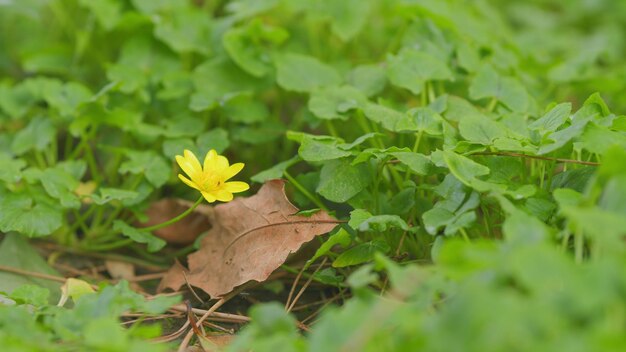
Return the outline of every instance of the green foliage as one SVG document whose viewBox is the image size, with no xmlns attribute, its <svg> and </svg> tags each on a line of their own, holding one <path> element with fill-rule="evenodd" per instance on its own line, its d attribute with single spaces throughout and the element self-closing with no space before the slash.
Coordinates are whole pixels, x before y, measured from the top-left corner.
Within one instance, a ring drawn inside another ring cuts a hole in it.
<svg viewBox="0 0 626 352">
<path fill-rule="evenodd" d="M 626 104 L 622 94 L 626 89 L 626 4 L 622 1 L 504 1 L 421 0 L 315 1 L 34 0 L 10 1 L 0 7 L 0 194 L 0 231 L 8 234 L 0 247 L 0 263 L 54 275 L 24 240 L 39 236 L 84 252 L 127 248 L 158 264 L 171 264 L 176 255 L 145 253 L 167 249 L 164 241 L 138 226 L 151 202 L 167 197 L 192 199 L 198 194 L 179 182 L 173 158 L 187 148 L 201 157 L 211 148 L 247 165 L 242 175 L 258 184 L 274 178 L 288 178 L 287 195 L 303 209 L 321 208 L 348 222 L 326 238 L 307 266 L 326 256 L 333 267 L 320 270 L 313 278 L 332 286 L 350 286 L 354 295 L 340 308 L 327 309 L 311 334 L 299 335 L 291 317 L 272 305 L 253 308 L 253 322 L 230 347 L 234 350 L 473 350 L 624 350 L 623 261 L 626 207 Z M 115 323 L 121 308 L 151 310 L 134 298 L 94 318 L 96 296 L 80 300 L 73 311 L 46 306 L 44 292 L 31 285 L 14 292 L 20 284 L 46 285 L 54 298 L 55 286 L 0 273 L 7 297 L 18 306 L 0 306 L 0 341 L 10 348 L 48 350 L 58 341 L 95 350 L 114 340 L 113 350 L 141 350 L 145 345 Z M 127 294 L 105 290 L 97 296 L 105 304 Z M 34 262 L 32 268 L 15 256 L 17 252 Z M 44 308 L 29 312 L 27 304 Z"/>
<path fill-rule="evenodd" d="M 104 287 L 101 292 L 79 296 L 72 309 L 48 305 L 47 298 L 51 291 L 47 289 L 32 285 L 26 285 L 16 288 L 9 294 L 0 293 L 0 297 L 11 304 L 0 304 L 0 343 L 4 349 L 11 351 L 26 351 L 33 350 L 44 351 L 75 350 L 118 351 L 166 351 L 168 346 L 151 344 L 146 339 L 160 335 L 160 326 L 142 325 L 138 323 L 131 329 L 123 329 L 119 323 L 119 317 L 125 312 L 144 312 L 150 314 L 158 314 L 164 312 L 171 305 L 178 302 L 179 297 L 161 297 L 148 301 L 144 297 L 130 289 L 127 282 L 123 281 L 115 286 Z"/>
</svg>

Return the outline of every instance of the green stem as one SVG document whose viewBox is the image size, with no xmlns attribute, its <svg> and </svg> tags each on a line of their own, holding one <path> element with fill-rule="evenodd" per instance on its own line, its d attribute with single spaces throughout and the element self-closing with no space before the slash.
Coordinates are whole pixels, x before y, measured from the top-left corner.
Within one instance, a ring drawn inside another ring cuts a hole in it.
<svg viewBox="0 0 626 352">
<path fill-rule="evenodd" d="M 94 155 L 93 150 L 87 141 L 84 146 L 85 150 L 85 151 L 84 155 L 87 160 L 88 166 L 90 170 L 91 176 L 94 181 L 99 184 L 101 180 L 101 176 L 98 169 L 97 162 Z"/>
<path fill-rule="evenodd" d="M 105 221 L 103 225 L 104 228 L 108 228 L 124 209 L 122 206 L 117 206 L 108 217 Z M 135 179 L 131 185 L 130 186 L 130 190 L 136 190 L 139 186 L 141 182 L 143 179 L 143 174 L 138 174 L 140 175 L 136 175 Z"/>
<path fill-rule="evenodd" d="M 461 232 L 463 239 L 467 242 L 471 242 L 471 241 L 467 233 L 464 228 L 460 228 L 459 231 Z"/>
<path fill-rule="evenodd" d="M 498 99 L 494 97 L 490 102 L 487 107 L 487 109 L 490 113 L 491 112 L 495 109 L 496 105 L 497 107 Z"/>
<path fill-rule="evenodd" d="M 305 188 L 293 177 L 286 171 L 283 172 L 283 173 L 285 177 L 293 186 L 313 203 L 321 209 L 325 211 L 328 211 L 327 207 L 316 197 L 312 194 Z"/>
<path fill-rule="evenodd" d="M 75 223 L 73 227 L 72 228 L 75 232 L 74 226 L 76 226 L 77 225 L 83 232 L 86 236 L 89 232 L 89 228 L 86 225 L 83 217 L 77 210 L 73 210 L 73 213 L 75 217 Z"/>
<path fill-rule="evenodd" d="M 575 247 L 575 259 L 576 263 L 582 263 L 583 259 L 584 251 L 584 237 L 582 231 L 578 228 L 574 235 Z"/>
<path fill-rule="evenodd" d="M 331 136 L 336 137 L 338 137 L 339 136 L 335 127 L 332 122 L 333 121 L 327 120 L 325 120 L 325 125 L 327 129 Z"/>
<path fill-rule="evenodd" d="M 428 93 L 429 103 L 435 101 L 436 97 L 435 89 L 432 83 L 432 82 L 429 81 L 426 83 L 428 88 Z"/>
<path fill-rule="evenodd" d="M 413 147 L 412 150 L 415 154 L 418 151 L 421 140 L 423 134 L 423 130 L 421 130 L 417 133 L 416 134 L 416 139 Z M 407 167 L 407 172 L 406 172 L 404 180 L 407 181 L 409 178 L 411 174 L 411 169 Z"/>
<path fill-rule="evenodd" d="M 150 232 L 158 229 L 166 227 L 177 222 L 185 217 L 195 210 L 198 206 L 203 201 L 204 197 L 200 196 L 197 201 L 193 204 L 193 206 L 188 209 L 184 212 L 177 216 L 169 220 L 162 223 L 147 227 L 143 228 L 140 228 L 140 230 L 146 231 Z"/>
<path fill-rule="evenodd" d="M 97 245 L 88 245 L 83 248 L 89 251 L 108 251 L 110 250 L 119 248 L 124 247 L 133 243 L 136 243 L 131 239 L 122 239 L 117 241 L 105 244 Z"/>
<path fill-rule="evenodd" d="M 42 153 L 38 151 L 35 151 L 34 154 L 36 161 L 39 167 L 43 169 L 47 168 L 47 164 Z"/>
</svg>

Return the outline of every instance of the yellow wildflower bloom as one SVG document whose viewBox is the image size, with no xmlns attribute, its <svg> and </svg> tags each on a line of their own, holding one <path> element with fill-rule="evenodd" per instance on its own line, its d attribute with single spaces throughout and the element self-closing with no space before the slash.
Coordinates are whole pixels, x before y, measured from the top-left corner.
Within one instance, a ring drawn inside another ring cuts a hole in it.
<svg viewBox="0 0 626 352">
<path fill-rule="evenodd" d="M 227 158 L 217 154 L 216 150 L 210 150 L 205 157 L 203 167 L 194 154 L 188 150 L 184 150 L 184 156 L 177 155 L 176 160 L 181 169 L 190 177 L 188 178 L 180 174 L 178 176 L 187 185 L 201 192 L 202 196 L 210 203 L 217 201 L 227 202 L 233 200 L 233 193 L 242 192 L 249 189 L 248 183 L 238 181 L 226 182 L 242 170 L 245 164 L 241 163 L 236 163 L 230 166 Z"/>
</svg>

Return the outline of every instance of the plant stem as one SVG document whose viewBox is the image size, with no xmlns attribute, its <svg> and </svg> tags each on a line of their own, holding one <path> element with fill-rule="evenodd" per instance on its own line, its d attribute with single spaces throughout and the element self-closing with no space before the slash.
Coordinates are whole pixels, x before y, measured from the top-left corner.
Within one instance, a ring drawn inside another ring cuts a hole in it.
<svg viewBox="0 0 626 352">
<path fill-rule="evenodd" d="M 158 229 L 166 227 L 177 222 L 188 215 L 196 209 L 199 204 L 203 201 L 204 197 L 200 196 L 197 201 L 193 204 L 193 206 L 188 209 L 184 212 L 177 216 L 169 220 L 162 223 L 147 227 L 143 228 L 140 228 L 140 230 L 146 231 L 150 232 Z"/>
<path fill-rule="evenodd" d="M 312 194 L 305 188 L 293 177 L 286 171 L 283 172 L 283 173 L 285 177 L 294 187 L 313 203 L 321 209 L 325 211 L 328 211 L 328 209 L 317 197 Z"/>
<path fill-rule="evenodd" d="M 416 134 L 416 138 L 415 143 L 412 150 L 415 154 L 418 151 L 421 140 L 423 134 L 423 130 L 421 130 L 417 133 Z M 411 174 L 411 169 L 407 167 L 407 170 L 405 176 L 404 181 L 407 181 L 409 178 Z"/>
<path fill-rule="evenodd" d="M 467 233 L 464 228 L 460 228 L 459 231 L 461 232 L 463 239 L 467 242 L 471 242 L 471 241 Z"/>
<path fill-rule="evenodd" d="M 495 109 L 496 105 L 497 107 L 498 99 L 494 97 L 490 102 L 487 107 L 487 109 L 490 113 L 491 112 Z"/>
<path fill-rule="evenodd" d="M 325 120 L 325 125 L 327 129 L 331 136 L 336 137 L 340 136 L 339 135 L 333 123 L 329 120 Z"/>
<path fill-rule="evenodd" d="M 123 239 L 105 244 L 97 245 L 88 245 L 84 247 L 85 250 L 90 251 L 108 251 L 110 250 L 119 248 L 124 247 L 130 244 L 135 243 L 132 239 Z"/>
<path fill-rule="evenodd" d="M 577 229 L 574 235 L 575 247 L 575 259 L 576 263 L 580 264 L 583 260 L 584 248 L 584 237 L 582 231 L 583 230 Z"/>
</svg>

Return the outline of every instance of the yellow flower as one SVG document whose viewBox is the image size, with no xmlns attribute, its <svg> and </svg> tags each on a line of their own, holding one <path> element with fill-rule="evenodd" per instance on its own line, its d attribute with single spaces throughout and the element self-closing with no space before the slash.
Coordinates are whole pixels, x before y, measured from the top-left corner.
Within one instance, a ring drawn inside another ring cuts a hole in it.
<svg viewBox="0 0 626 352">
<path fill-rule="evenodd" d="M 176 155 L 176 160 L 180 167 L 189 177 L 189 179 L 179 173 L 178 177 L 187 185 L 201 192 L 202 196 L 210 203 L 217 201 L 227 202 L 233 200 L 233 193 L 242 192 L 249 189 L 248 183 L 238 181 L 230 182 L 225 182 L 234 176 L 244 168 L 244 163 L 236 163 L 230 166 L 227 158 L 217 154 L 216 150 L 210 150 L 205 157 L 203 167 L 194 154 L 188 150 L 184 150 L 184 156 Z"/>
</svg>

